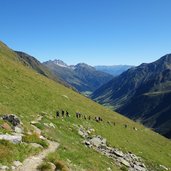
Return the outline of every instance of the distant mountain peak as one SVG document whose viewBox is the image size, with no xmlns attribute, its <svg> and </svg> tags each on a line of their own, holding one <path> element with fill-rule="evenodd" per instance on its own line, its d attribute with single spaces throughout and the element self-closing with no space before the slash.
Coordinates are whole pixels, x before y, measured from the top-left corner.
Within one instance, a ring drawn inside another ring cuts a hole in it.
<svg viewBox="0 0 171 171">
<path fill-rule="evenodd" d="M 119 75 L 125 71 L 131 68 L 133 68 L 136 66 L 126 65 L 108 65 L 110 66 L 104 65 L 97 65 L 99 66 L 95 66 L 96 70 L 104 72 L 110 74 L 114 76 L 118 76 Z"/>
<path fill-rule="evenodd" d="M 75 65 L 75 68 L 88 68 L 86 69 L 97 70 L 95 68 L 85 63 L 77 63 L 79 64 Z"/>
<path fill-rule="evenodd" d="M 64 67 L 68 67 L 68 65 L 66 63 L 59 59 L 56 59 L 52 61 L 53 63 L 59 66 Z"/>
</svg>

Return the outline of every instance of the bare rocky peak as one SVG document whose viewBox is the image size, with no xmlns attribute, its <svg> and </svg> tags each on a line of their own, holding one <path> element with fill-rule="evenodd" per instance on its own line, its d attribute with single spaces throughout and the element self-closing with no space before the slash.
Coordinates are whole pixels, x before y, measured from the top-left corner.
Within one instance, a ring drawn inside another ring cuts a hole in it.
<svg viewBox="0 0 171 171">
<path fill-rule="evenodd" d="M 56 59 L 52 61 L 53 63 L 59 66 L 64 67 L 70 67 L 68 65 L 61 60 L 57 59 Z"/>
</svg>

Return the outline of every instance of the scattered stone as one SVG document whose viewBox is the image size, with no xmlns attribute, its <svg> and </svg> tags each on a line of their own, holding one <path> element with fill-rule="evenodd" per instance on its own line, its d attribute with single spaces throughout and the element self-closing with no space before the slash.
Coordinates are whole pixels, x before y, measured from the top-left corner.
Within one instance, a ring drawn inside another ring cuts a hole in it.
<svg viewBox="0 0 171 171">
<path fill-rule="evenodd" d="M 34 133 L 36 133 L 39 137 L 41 134 L 41 130 L 35 126 L 34 125 L 30 125 L 34 128 Z"/>
<path fill-rule="evenodd" d="M 90 136 L 91 132 L 89 129 L 87 132 Z"/>
<path fill-rule="evenodd" d="M 11 166 L 11 170 L 16 170 L 16 167 L 15 166 Z"/>
<path fill-rule="evenodd" d="M 71 163 L 71 160 L 67 159 L 67 162 L 70 163 Z"/>
<path fill-rule="evenodd" d="M 31 121 L 30 124 L 34 124 L 32 125 L 39 123 L 36 121 Z"/>
<path fill-rule="evenodd" d="M 100 136 L 96 136 L 98 137 L 94 137 L 90 140 L 91 144 L 95 146 L 96 147 L 100 147 L 98 146 L 104 145 L 102 146 L 106 145 L 106 139 L 105 139 Z"/>
<path fill-rule="evenodd" d="M 13 163 L 14 167 L 18 167 L 22 165 L 23 164 L 19 161 L 14 161 Z"/>
<path fill-rule="evenodd" d="M 0 166 L 0 171 L 4 171 L 9 170 L 9 167 L 7 166 Z"/>
<path fill-rule="evenodd" d="M 43 122 L 44 126 L 49 127 L 49 124 L 48 123 L 44 123 Z"/>
<path fill-rule="evenodd" d="M 88 133 L 82 128 L 81 127 L 78 131 L 78 134 L 82 136 L 84 138 L 88 137 Z"/>
<path fill-rule="evenodd" d="M 108 169 L 107 167 L 107 171 L 111 171 L 113 170 L 109 167 Z"/>
<path fill-rule="evenodd" d="M 135 127 L 132 128 L 136 131 L 139 130 Z"/>
<path fill-rule="evenodd" d="M 95 132 L 95 130 L 91 128 L 88 130 L 91 132 Z"/>
<path fill-rule="evenodd" d="M 133 167 L 135 171 L 146 171 L 147 169 L 143 167 L 137 165 L 133 165 L 135 166 Z"/>
<path fill-rule="evenodd" d="M 55 128 L 55 125 L 52 123 L 50 123 L 49 126 Z"/>
<path fill-rule="evenodd" d="M 165 170 L 169 170 L 166 166 L 162 165 L 160 165 L 161 168 Z"/>
<path fill-rule="evenodd" d="M 64 98 L 69 99 L 67 95 L 62 95 Z"/>
<path fill-rule="evenodd" d="M 122 158 L 117 159 L 119 160 L 119 162 L 127 167 L 130 167 L 130 163 Z"/>
<path fill-rule="evenodd" d="M 85 141 L 85 145 L 90 146 L 92 144 L 88 141 Z"/>
<path fill-rule="evenodd" d="M 11 126 L 7 123 L 4 123 L 0 126 L 4 129 L 9 131 L 13 131 L 12 130 Z"/>
<path fill-rule="evenodd" d="M 5 134 L 1 134 L 0 137 L 1 141 L 2 139 L 5 140 L 9 141 L 15 144 L 20 143 L 22 140 L 22 136 L 20 135 L 13 135 Z"/>
<path fill-rule="evenodd" d="M 39 121 L 41 121 L 43 117 L 44 116 L 40 116 L 40 114 L 36 120 Z"/>
<path fill-rule="evenodd" d="M 118 150 L 114 150 L 113 153 L 119 157 L 123 157 L 124 156 L 123 152 Z"/>
<path fill-rule="evenodd" d="M 47 139 L 43 136 L 41 135 L 40 135 L 39 138 L 43 140 Z"/>
<path fill-rule="evenodd" d="M 23 129 L 21 127 L 17 126 L 15 128 L 14 126 L 14 131 L 17 133 L 21 134 L 23 131 Z"/>
</svg>

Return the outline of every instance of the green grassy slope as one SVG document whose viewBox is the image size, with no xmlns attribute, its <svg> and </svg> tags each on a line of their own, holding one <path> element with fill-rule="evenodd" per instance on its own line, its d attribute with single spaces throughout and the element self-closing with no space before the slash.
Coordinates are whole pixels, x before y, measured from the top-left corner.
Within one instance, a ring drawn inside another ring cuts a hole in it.
<svg viewBox="0 0 171 171">
<path fill-rule="evenodd" d="M 107 109 L 85 97 L 49 79 L 38 74 L 32 70 L 24 66 L 20 62 L 16 60 L 16 54 L 7 47 L 0 42 L 0 115 L 7 113 L 14 113 L 21 117 L 22 120 L 26 129 L 31 129 L 29 122 L 36 119 L 39 113 L 43 112 L 47 113 L 41 122 L 40 127 L 46 136 L 60 142 L 60 147 L 57 152 L 52 154 L 47 157 L 47 160 L 56 160 L 54 159 L 63 160 L 66 164 L 68 158 L 71 162 L 75 170 L 81 168 L 88 170 L 106 170 L 109 166 L 113 170 L 119 170 L 119 168 L 114 164 L 112 160 L 86 147 L 81 143 L 82 139 L 75 130 L 73 124 L 82 125 L 87 128 L 87 127 L 94 128 L 97 134 L 101 135 L 107 139 L 108 143 L 112 146 L 118 147 L 124 151 L 130 151 L 140 156 L 151 166 L 157 170 L 159 164 L 171 167 L 170 157 L 171 159 L 171 142 L 167 139 L 120 115 Z M 101 116 L 104 121 L 100 124 L 93 121 L 83 120 L 75 118 L 75 112 L 78 111 L 87 115 L 96 116 Z M 61 109 L 68 110 L 72 117 L 63 120 L 59 119 L 55 119 L 55 111 Z M 19 154 L 17 159 L 26 158 L 27 151 L 23 157 L 20 156 L 25 148 L 21 148 L 17 146 L 16 148 L 12 147 Z M 3 145 L 0 140 L 0 156 L 4 154 L 4 150 L 10 151 L 9 145 Z M 11 162 L 12 160 L 16 160 L 15 152 L 10 154 L 9 159 L 3 160 L 1 158 L 0 162 L 5 163 Z M 51 122 L 55 124 L 56 128 L 54 129 L 46 127 L 43 123 L 49 123 Z M 112 121 L 116 122 L 116 126 L 111 126 L 106 123 L 106 121 Z M 131 127 L 136 127 L 139 131 L 134 131 Z M 128 125 L 127 129 L 124 128 L 124 124 Z M 1 149 L 3 146 L 3 152 Z"/>
</svg>

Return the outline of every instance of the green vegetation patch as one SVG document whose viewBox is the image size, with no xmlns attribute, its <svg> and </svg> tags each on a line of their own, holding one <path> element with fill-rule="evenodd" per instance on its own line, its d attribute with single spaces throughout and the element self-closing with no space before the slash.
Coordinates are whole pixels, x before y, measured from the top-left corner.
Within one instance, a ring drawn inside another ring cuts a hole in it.
<svg viewBox="0 0 171 171">
<path fill-rule="evenodd" d="M 0 140 L 0 164 L 8 165 L 12 163 L 13 161 L 17 160 L 22 161 L 27 157 L 30 155 L 33 155 L 39 152 L 39 150 L 32 147 L 24 143 L 19 144 L 15 144 L 11 143 L 8 141 L 4 140 Z"/>
<path fill-rule="evenodd" d="M 34 133 L 30 135 L 28 134 L 22 137 L 22 141 L 28 143 L 35 143 L 39 144 L 45 148 L 49 147 L 48 146 L 48 142 L 46 140 L 40 139 L 38 135 Z"/>
</svg>

